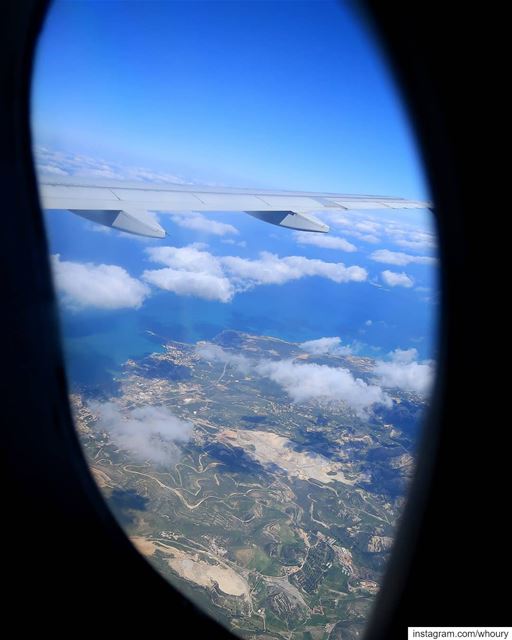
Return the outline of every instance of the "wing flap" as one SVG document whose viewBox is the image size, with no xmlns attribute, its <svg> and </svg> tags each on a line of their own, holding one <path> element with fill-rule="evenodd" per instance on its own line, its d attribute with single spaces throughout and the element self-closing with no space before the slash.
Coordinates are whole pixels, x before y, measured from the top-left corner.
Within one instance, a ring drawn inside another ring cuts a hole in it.
<svg viewBox="0 0 512 640">
<path fill-rule="evenodd" d="M 92 221 L 124 232 L 147 237 L 158 238 L 162 238 L 166 236 L 166 232 L 150 214 L 143 210 L 86 210 L 68 209 L 73 213 Z"/>
<path fill-rule="evenodd" d="M 269 223 L 295 230 L 325 233 L 329 231 L 329 227 L 325 224 L 310 214 L 298 213 L 291 211 L 246 211 L 249 215 Z"/>
</svg>

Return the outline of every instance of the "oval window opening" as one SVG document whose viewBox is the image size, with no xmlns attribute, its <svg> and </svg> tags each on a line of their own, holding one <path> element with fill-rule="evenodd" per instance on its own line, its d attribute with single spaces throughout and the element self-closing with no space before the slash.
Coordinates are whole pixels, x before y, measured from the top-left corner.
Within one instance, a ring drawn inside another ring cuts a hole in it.
<svg viewBox="0 0 512 640">
<path fill-rule="evenodd" d="M 346 7 L 335 2 L 84 2 L 53 2 L 39 42 L 33 83 L 32 112 L 34 151 L 59 306 L 71 402 L 78 434 L 92 473 L 107 503 L 135 546 L 165 579 L 240 638 L 360 638 L 380 587 L 415 466 L 417 444 L 435 373 L 438 308 L 438 258 L 429 198 L 414 141 L 387 67 L 376 47 Z"/>
</svg>

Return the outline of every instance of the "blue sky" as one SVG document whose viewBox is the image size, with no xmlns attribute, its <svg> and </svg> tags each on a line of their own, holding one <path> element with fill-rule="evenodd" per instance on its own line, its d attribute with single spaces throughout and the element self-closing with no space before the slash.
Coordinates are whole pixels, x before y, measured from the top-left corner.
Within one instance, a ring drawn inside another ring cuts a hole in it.
<svg viewBox="0 0 512 640">
<path fill-rule="evenodd" d="M 33 83 L 33 131 L 36 144 L 56 150 L 102 158 L 114 162 L 172 172 L 190 180 L 295 189 L 393 194 L 414 198 L 428 198 L 413 137 L 386 64 L 366 30 L 344 6 L 330 1 L 298 2 L 219 1 L 193 2 L 112 2 L 56 0 L 51 8 L 40 40 Z"/>
</svg>

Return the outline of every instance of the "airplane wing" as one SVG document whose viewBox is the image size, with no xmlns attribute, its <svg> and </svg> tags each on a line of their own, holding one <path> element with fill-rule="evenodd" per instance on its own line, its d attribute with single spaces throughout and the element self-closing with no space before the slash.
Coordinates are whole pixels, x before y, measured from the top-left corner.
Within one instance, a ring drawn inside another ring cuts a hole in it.
<svg viewBox="0 0 512 640">
<path fill-rule="evenodd" d="M 348 195 L 329 193 L 316 193 L 237 188 L 225 188 L 191 185 L 161 185 L 98 180 L 90 181 L 82 177 L 40 177 L 39 184 L 40 196 L 43 208 L 67 210 L 100 224 L 138 235 L 159 238 L 165 237 L 165 231 L 148 212 L 245 212 L 266 222 L 295 230 L 315 232 L 327 232 L 330 228 L 312 215 L 311 211 L 337 210 L 431 208 L 431 203 L 386 196 Z"/>
</svg>

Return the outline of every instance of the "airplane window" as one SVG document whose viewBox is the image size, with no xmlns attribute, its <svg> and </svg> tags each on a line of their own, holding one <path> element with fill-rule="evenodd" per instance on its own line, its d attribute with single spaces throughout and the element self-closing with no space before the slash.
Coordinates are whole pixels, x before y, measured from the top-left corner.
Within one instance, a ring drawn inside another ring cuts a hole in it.
<svg viewBox="0 0 512 640">
<path fill-rule="evenodd" d="M 385 571 L 415 465 L 417 445 L 435 374 L 438 303 L 438 262 L 431 204 L 411 130 L 385 61 L 370 36 L 347 7 L 336 2 L 57 2 L 50 7 L 38 46 L 32 92 L 32 127 L 35 159 L 49 242 L 74 419 L 89 467 L 110 508 L 138 550 L 171 583 L 215 619 L 242 638 L 340 639 L 361 637 Z"/>
</svg>

